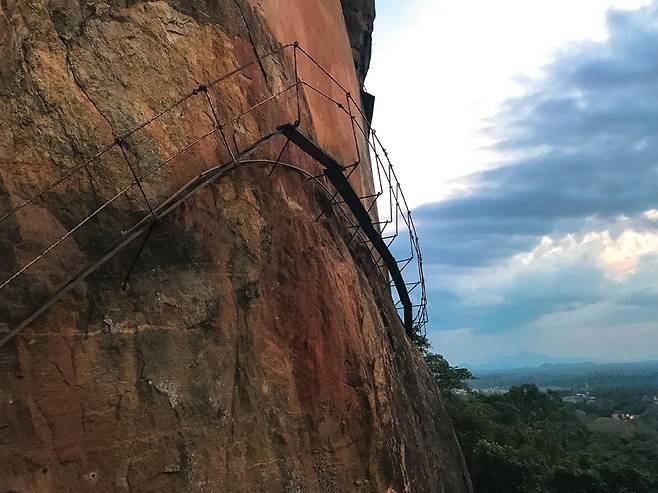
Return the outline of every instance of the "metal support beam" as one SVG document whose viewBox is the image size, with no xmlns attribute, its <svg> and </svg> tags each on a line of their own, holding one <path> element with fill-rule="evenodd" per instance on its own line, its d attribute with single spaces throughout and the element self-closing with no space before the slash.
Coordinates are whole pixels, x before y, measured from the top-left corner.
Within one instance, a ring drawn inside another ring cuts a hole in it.
<svg viewBox="0 0 658 493">
<path fill-rule="evenodd" d="M 324 174 L 337 190 L 357 220 L 361 229 L 372 243 L 386 266 L 394 283 L 404 310 L 403 321 L 408 337 L 414 336 L 413 317 L 413 307 L 407 289 L 397 262 L 374 225 L 366 209 L 344 174 L 342 166 L 331 156 L 305 136 L 290 123 L 279 127 L 279 131 L 293 143 L 325 168 Z"/>
</svg>

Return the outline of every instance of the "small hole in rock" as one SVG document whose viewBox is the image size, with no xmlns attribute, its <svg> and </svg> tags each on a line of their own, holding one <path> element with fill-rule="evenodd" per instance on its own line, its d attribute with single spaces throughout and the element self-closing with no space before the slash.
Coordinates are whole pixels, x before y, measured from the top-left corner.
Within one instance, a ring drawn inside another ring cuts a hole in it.
<svg viewBox="0 0 658 493">
<path fill-rule="evenodd" d="M 48 469 L 49 468 L 45 467 L 41 469 L 41 473 L 44 475 L 46 475 L 48 473 Z"/>
<path fill-rule="evenodd" d="M 91 473 L 90 477 L 92 478 L 90 479 L 95 479 L 96 477 L 96 473 Z"/>
</svg>

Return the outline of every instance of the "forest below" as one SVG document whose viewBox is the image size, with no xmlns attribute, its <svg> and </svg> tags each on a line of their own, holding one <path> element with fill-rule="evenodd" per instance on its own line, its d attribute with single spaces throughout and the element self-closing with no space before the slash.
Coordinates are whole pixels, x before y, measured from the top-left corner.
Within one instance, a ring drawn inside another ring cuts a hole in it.
<svg viewBox="0 0 658 493">
<path fill-rule="evenodd" d="M 430 353 L 427 341 L 420 340 L 419 346 L 442 391 L 445 404 L 462 447 L 475 489 L 479 493 L 652 493 L 658 490 L 658 385 L 646 383 L 647 377 L 640 375 L 634 385 L 626 385 L 632 377 L 624 376 L 624 386 L 613 384 L 597 386 L 584 391 L 580 389 L 542 390 L 534 383 L 518 384 L 505 391 L 487 392 L 472 390 L 467 383 L 473 376 L 467 369 L 452 367 L 441 355 Z"/>
</svg>

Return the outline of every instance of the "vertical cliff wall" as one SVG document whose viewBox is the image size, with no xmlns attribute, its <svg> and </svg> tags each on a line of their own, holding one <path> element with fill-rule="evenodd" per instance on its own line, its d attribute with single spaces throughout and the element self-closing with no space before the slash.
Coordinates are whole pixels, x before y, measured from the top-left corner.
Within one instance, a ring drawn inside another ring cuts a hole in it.
<svg viewBox="0 0 658 493">
<path fill-rule="evenodd" d="M 344 17 L 350 42 L 352 49 L 355 68 L 359 81 L 363 86 L 370 64 L 371 55 L 372 33 L 374 28 L 375 12 L 375 0 L 341 0 Z"/>
<path fill-rule="evenodd" d="M 191 200 L 155 227 L 124 289 L 121 284 L 140 246 L 136 244 L 102 267 L 0 350 L 0 491 L 35 492 L 85 491 L 232 492 L 459 492 L 468 490 L 458 448 L 431 376 L 406 337 L 384 282 L 368 274 L 372 262 L 363 247 L 347 245 L 350 233 L 331 211 L 316 222 L 323 198 L 304 176 L 282 168 L 272 175 L 255 167 L 239 169 Z M 182 94 L 280 45 L 297 40 L 356 95 L 367 66 L 366 34 L 348 20 L 349 34 L 339 0 L 181 1 L 3 0 L 0 4 L 0 213 L 11 209 L 115 139 L 176 101 Z M 213 114 L 199 97 L 127 140 L 125 157 L 114 151 L 0 225 L 0 272 L 5 280 L 131 180 L 126 158 L 140 171 L 212 128 Z M 0 332 L 8 331 L 75 271 L 97 258 L 113 235 L 150 211 L 141 194 L 136 190 L 114 202 L 3 291 L 0 300 Z M 290 81 L 291 57 L 266 60 L 222 84 L 212 95 L 220 115 L 251 106 Z M 230 158 L 221 139 L 212 138 L 177 158 L 171 168 L 144 181 L 144 194 L 152 204 L 196 174 Z M 346 121 L 305 90 L 301 107 L 306 131 L 347 163 L 354 157 Z M 226 138 L 232 148 L 242 147 L 295 114 L 295 100 L 289 95 L 234 122 Z M 328 92 L 336 90 L 308 64 L 299 68 Z M 287 151 L 285 159 L 310 171 L 313 164 L 298 153 Z M 354 176 L 363 190 L 373 186 L 366 166 Z"/>
</svg>

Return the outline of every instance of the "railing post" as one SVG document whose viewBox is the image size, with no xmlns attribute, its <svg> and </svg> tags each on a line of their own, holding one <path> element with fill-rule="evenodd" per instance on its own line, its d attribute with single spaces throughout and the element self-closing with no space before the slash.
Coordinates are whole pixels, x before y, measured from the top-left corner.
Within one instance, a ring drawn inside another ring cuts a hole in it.
<svg viewBox="0 0 658 493">
<path fill-rule="evenodd" d="M 287 138 L 286 141 L 278 155 L 269 172 L 268 173 L 268 177 L 272 175 L 280 161 L 284 153 L 288 146 L 289 145 L 290 139 Z"/>
<path fill-rule="evenodd" d="M 195 93 L 201 93 L 205 94 L 206 100 L 211 110 L 213 117 L 213 124 L 215 129 L 219 132 L 223 142 L 228 151 L 230 156 L 233 163 L 237 165 L 237 161 L 235 155 L 233 151 L 230 147 L 227 139 L 223 129 L 223 124 L 220 124 L 219 121 L 218 114 L 208 92 L 208 86 L 202 83 L 195 91 Z"/>
<path fill-rule="evenodd" d="M 357 137 L 355 125 L 355 117 L 352 112 L 351 103 L 350 101 L 353 99 L 350 93 L 346 93 L 346 97 L 352 130 L 357 156 L 356 160 L 353 166 L 356 167 L 360 164 L 361 159 L 360 150 Z"/>
<path fill-rule="evenodd" d="M 138 187 L 145 202 L 149 209 L 150 213 L 155 221 L 158 219 L 145 192 L 143 188 L 142 183 L 130 161 L 124 148 L 125 141 L 122 137 L 118 137 L 115 139 L 115 143 L 119 148 L 128 167 L 129 168 L 134 180 Z"/>
<path fill-rule="evenodd" d="M 300 90 L 300 81 L 298 69 L 298 61 L 297 52 L 299 48 L 299 44 L 296 40 L 293 45 L 294 74 L 295 78 L 296 101 L 297 105 L 297 117 L 294 123 L 294 127 L 298 127 L 301 122 L 301 113 Z"/>
</svg>

